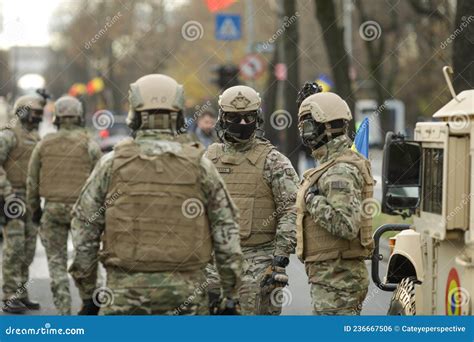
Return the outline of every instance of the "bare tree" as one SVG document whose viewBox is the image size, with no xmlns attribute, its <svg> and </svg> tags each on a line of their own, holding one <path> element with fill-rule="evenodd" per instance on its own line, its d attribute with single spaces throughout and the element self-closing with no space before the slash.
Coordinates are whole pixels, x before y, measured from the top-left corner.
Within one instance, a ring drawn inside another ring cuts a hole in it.
<svg viewBox="0 0 474 342">
<path fill-rule="evenodd" d="M 455 38 L 453 46 L 454 85 L 455 89 L 459 92 L 468 89 L 474 89 L 474 64 L 473 60 L 474 40 L 474 2 L 471 0 L 458 0 L 455 21 L 455 33 L 459 32 L 459 35 Z"/>
</svg>

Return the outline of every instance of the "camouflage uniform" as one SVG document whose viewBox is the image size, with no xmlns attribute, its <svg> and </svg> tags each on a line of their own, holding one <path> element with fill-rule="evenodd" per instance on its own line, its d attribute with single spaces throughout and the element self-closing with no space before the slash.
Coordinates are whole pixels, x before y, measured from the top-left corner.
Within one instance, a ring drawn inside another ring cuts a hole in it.
<svg viewBox="0 0 474 342">
<path fill-rule="evenodd" d="M 34 258 L 36 246 L 37 226 L 32 223 L 30 213 L 26 213 L 22 218 L 9 219 L 3 230 L 3 235 L 4 239 L 3 246 L 3 286 L 4 300 L 15 298 L 21 299 L 28 298 L 28 289 L 29 268 Z M 12 129 L 5 129 L 0 132 L 0 172 L 0 188 L 6 201 L 6 206 L 2 209 L 7 217 L 10 210 L 14 215 L 14 210 L 18 210 L 24 214 L 26 210 L 26 186 L 14 187 L 11 183 L 11 175 L 5 172 L 4 168 L 8 161 L 16 165 L 17 160 L 12 160 L 10 155 L 13 150 L 19 143 L 15 134 Z M 39 137 L 37 131 L 27 131 L 17 122 L 18 126 L 13 129 L 25 130 L 22 132 L 27 138 L 22 142 L 27 144 L 31 147 L 39 141 Z M 24 182 L 26 182 L 27 170 L 22 163 L 16 172 L 23 172 L 23 174 L 17 174 L 16 176 L 24 177 Z M 15 209 L 13 205 L 15 203 L 19 204 Z M 8 203 L 13 203 L 10 207 Z"/>
<path fill-rule="evenodd" d="M 107 286 L 112 293 L 103 303 L 101 313 L 107 314 L 209 314 L 204 270 L 185 272 L 128 272 L 115 267 L 107 266 Z M 75 281 L 83 301 L 92 298 L 96 284 L 96 273 L 100 238 L 105 229 L 105 217 L 107 210 L 106 196 L 112 176 L 112 165 L 115 151 L 102 157 L 84 187 L 78 200 L 73 209 L 72 231 L 75 248 L 75 258 L 69 270 Z M 222 285 L 225 295 L 230 298 L 237 298 L 237 289 L 240 282 L 241 264 L 241 250 L 236 217 L 237 213 L 233 203 L 228 194 L 221 178 L 210 161 L 203 157 L 200 160 L 200 187 L 204 200 L 203 206 L 209 220 L 215 257 L 223 281 Z M 149 129 L 137 131 L 135 140 L 142 152 L 148 155 L 161 155 L 167 152 L 178 152 L 184 147 L 181 143 L 171 141 L 171 135 L 166 130 Z"/>
<path fill-rule="evenodd" d="M 242 250 L 244 258 L 242 272 L 242 285 L 240 289 L 240 302 L 243 315 L 263 314 L 268 315 L 279 315 L 282 309 L 277 300 L 270 300 L 270 293 L 262 296 L 260 284 L 266 271 L 270 267 L 275 256 L 289 257 L 294 251 L 296 243 L 295 229 L 296 211 L 294 204 L 298 187 L 299 179 L 289 160 L 274 148 L 268 154 L 265 161 L 263 172 L 263 179 L 272 191 L 275 207 L 274 217 L 277 222 L 277 228 L 274 240 L 257 246 L 243 246 Z M 258 138 L 253 138 L 247 142 L 239 143 L 226 142 L 224 148 L 226 155 L 239 155 L 253 148 Z M 219 279 L 217 273 L 211 264 L 206 269 L 211 290 L 218 289 Z M 267 308 L 268 303 L 272 304 Z"/>
<path fill-rule="evenodd" d="M 358 236 L 361 217 L 362 188 L 364 180 L 356 166 L 343 162 L 332 165 L 320 178 L 317 183 L 318 194 L 306 203 L 306 208 L 312 219 L 319 223 L 323 228 L 333 235 L 341 239 L 352 240 Z M 363 258 L 345 259 L 339 258 L 317 262 L 306 262 L 305 266 L 311 285 L 311 293 L 314 311 L 315 315 L 359 315 L 367 292 L 369 283 L 367 270 Z M 317 159 L 320 165 L 336 158 L 351 147 L 351 141 L 345 134 L 335 138 L 322 147 L 313 152 L 313 156 Z"/>
<path fill-rule="evenodd" d="M 62 315 L 71 315 L 71 299 L 69 289 L 69 282 L 67 270 L 67 243 L 71 220 L 71 210 L 76 197 L 72 196 L 68 203 L 61 202 L 46 198 L 39 233 L 43 245 L 46 251 L 48 262 L 48 266 L 51 279 L 51 290 L 53 294 L 53 300 L 58 312 Z M 44 140 L 35 147 L 30 160 L 27 182 L 27 199 L 28 205 L 32 213 L 40 207 L 40 175 L 42 167 L 42 154 L 50 146 L 43 146 L 44 142 L 50 138 L 65 138 L 72 142 L 81 140 L 85 134 L 85 130 L 79 126 L 73 125 L 61 124 L 59 131 L 46 136 Z M 90 160 L 90 165 L 92 168 L 102 155 L 99 147 L 93 140 L 89 138 L 87 150 Z M 46 177 L 51 179 L 55 182 L 59 182 L 57 173 L 53 169 Z M 74 158 L 76 149 L 79 145 L 68 145 L 68 153 Z M 57 167 L 63 167 L 68 160 L 62 158 L 61 163 Z M 69 162 L 74 164 L 74 160 Z"/>
</svg>

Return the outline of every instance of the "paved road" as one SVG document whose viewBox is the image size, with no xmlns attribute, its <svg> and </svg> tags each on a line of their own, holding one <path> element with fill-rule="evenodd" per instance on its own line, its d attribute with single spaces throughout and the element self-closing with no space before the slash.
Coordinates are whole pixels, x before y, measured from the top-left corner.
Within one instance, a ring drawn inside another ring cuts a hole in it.
<svg viewBox="0 0 474 342">
<path fill-rule="evenodd" d="M 311 315 L 311 301 L 309 291 L 309 286 L 303 264 L 293 255 L 288 270 L 290 281 L 289 290 L 287 300 L 288 305 L 283 308 L 283 315 Z M 38 312 L 33 312 L 29 314 L 52 315 L 56 314 L 49 286 L 49 277 L 44 249 L 38 239 L 37 251 L 34 262 L 30 268 L 32 281 L 29 290 L 31 297 L 39 301 L 42 305 L 42 310 Z M 391 293 L 382 291 L 376 287 L 371 283 L 362 312 L 363 315 L 386 315 Z M 381 170 L 381 151 L 371 151 L 371 157 L 373 165 L 373 173 L 378 182 L 375 191 L 374 197 L 380 200 L 381 196 L 380 178 Z M 72 280 L 70 280 L 73 300 L 73 312 L 77 312 L 80 305 L 80 301 L 77 290 L 73 284 Z M 385 274 L 386 268 L 385 262 L 381 262 L 381 275 Z M 388 250 L 386 244 L 380 249 L 387 254 Z M 69 246 L 70 258 L 72 255 L 72 245 L 70 242 Z M 368 262 L 367 266 L 370 275 L 370 265 Z M 1 273 L 0 275 L 0 283 L 3 281 Z M 0 254 L 0 263 L 1 261 L 1 252 Z M 4 313 L 0 312 L 0 316 Z"/>
</svg>

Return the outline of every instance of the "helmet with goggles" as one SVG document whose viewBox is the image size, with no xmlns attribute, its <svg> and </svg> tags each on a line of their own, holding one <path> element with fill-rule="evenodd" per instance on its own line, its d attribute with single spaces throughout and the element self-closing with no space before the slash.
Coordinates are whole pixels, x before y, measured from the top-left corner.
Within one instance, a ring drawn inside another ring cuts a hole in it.
<svg viewBox="0 0 474 342">
<path fill-rule="evenodd" d="M 261 99 L 259 94 L 253 89 L 247 86 L 234 86 L 226 90 L 220 95 L 218 103 L 219 107 L 219 114 L 216 129 L 221 140 L 230 140 L 236 142 L 245 142 L 252 138 L 257 130 L 261 130 L 263 125 L 263 120 L 261 116 Z"/>
<path fill-rule="evenodd" d="M 349 121 L 352 120 L 352 115 L 349 107 L 346 102 L 337 94 L 329 92 L 321 92 L 307 97 L 301 104 L 298 115 L 298 127 L 304 144 L 313 149 L 317 149 L 336 137 L 346 133 Z"/>
</svg>

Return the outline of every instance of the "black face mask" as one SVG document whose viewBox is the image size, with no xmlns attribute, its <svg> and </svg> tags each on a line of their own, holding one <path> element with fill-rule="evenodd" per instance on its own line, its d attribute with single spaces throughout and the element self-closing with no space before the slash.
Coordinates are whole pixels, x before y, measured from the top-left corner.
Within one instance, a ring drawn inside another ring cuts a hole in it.
<svg viewBox="0 0 474 342">
<path fill-rule="evenodd" d="M 256 129 L 256 121 L 253 122 L 248 124 L 233 123 L 227 122 L 224 123 L 224 128 L 227 134 L 231 137 L 236 138 L 240 140 L 247 140 L 251 138 L 251 137 L 254 133 Z"/>
</svg>

